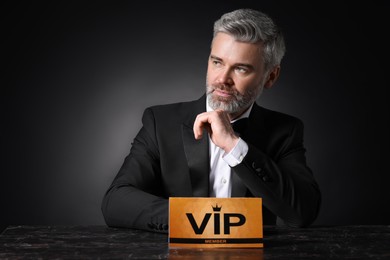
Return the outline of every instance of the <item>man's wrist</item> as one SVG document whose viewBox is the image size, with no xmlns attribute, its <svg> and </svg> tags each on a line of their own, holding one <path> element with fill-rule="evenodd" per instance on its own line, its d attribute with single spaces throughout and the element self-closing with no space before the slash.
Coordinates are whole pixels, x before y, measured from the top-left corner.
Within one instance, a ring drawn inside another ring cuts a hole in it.
<svg viewBox="0 0 390 260">
<path fill-rule="evenodd" d="M 223 160 L 229 164 L 229 166 L 233 167 L 237 165 L 242 162 L 247 153 L 249 149 L 248 145 L 243 139 L 239 138 L 238 139 L 235 145 L 230 151 L 230 152 L 224 154 L 222 158 L 223 158 Z"/>
<path fill-rule="evenodd" d="M 237 146 L 237 142 L 238 143 L 240 138 L 235 136 L 233 138 L 232 136 L 232 141 L 228 142 L 227 147 L 226 145 L 223 149 L 227 155 L 229 153 Z"/>
</svg>

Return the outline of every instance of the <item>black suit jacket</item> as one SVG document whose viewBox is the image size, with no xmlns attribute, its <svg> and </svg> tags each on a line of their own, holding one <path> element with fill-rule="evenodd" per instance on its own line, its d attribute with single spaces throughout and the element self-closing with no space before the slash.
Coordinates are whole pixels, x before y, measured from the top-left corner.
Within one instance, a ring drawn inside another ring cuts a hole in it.
<svg viewBox="0 0 390 260">
<path fill-rule="evenodd" d="M 168 197 L 207 197 L 209 193 L 209 161 L 208 134 L 204 134 L 202 140 L 194 140 L 193 124 L 197 115 L 206 110 L 206 98 L 204 94 L 200 99 L 195 101 L 155 106 L 146 109 L 142 118 L 143 126 L 133 141 L 130 152 L 103 198 L 102 210 L 106 223 L 110 226 L 136 228 L 145 230 L 166 232 L 168 227 Z M 263 201 L 263 224 L 275 224 L 276 216 L 286 224 L 292 226 L 307 226 L 315 220 L 319 210 L 321 195 L 317 184 L 310 169 L 306 166 L 305 151 L 303 144 L 303 124 L 301 120 L 288 115 L 266 109 L 254 104 L 249 117 L 249 127 L 241 136 L 248 144 L 249 150 L 243 161 L 232 169 L 232 197 L 261 197 Z"/>
</svg>

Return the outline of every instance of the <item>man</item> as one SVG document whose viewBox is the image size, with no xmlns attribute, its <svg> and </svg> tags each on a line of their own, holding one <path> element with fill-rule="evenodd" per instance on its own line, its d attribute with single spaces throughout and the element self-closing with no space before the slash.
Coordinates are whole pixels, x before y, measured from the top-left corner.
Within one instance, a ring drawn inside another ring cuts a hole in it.
<svg viewBox="0 0 390 260">
<path fill-rule="evenodd" d="M 263 224 L 272 224 L 279 223 L 298 227 L 309 226 L 316 218 L 319 210 L 321 194 L 311 171 L 306 164 L 302 121 L 294 117 L 260 107 L 255 102 L 264 88 L 271 88 L 279 76 L 281 61 L 285 51 L 284 39 L 280 31 L 271 19 L 266 14 L 250 9 L 241 9 L 223 15 L 214 25 L 214 32 L 208 64 L 206 94 L 195 101 L 150 107 L 145 110 L 142 120 L 143 126 L 135 138 L 130 152 L 103 199 L 102 210 L 106 222 L 108 226 L 134 228 L 159 232 L 168 232 L 168 197 L 261 197 L 263 201 Z M 233 130 L 232 123 L 244 125 L 240 130 Z"/>
</svg>

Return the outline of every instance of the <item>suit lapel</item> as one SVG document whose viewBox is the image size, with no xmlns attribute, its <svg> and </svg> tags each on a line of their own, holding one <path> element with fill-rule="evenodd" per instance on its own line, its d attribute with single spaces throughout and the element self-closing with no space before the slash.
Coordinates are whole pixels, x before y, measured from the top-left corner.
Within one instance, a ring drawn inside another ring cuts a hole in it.
<svg viewBox="0 0 390 260">
<path fill-rule="evenodd" d="M 241 137 L 248 143 L 249 143 L 260 149 L 264 149 L 266 141 L 267 141 L 268 137 L 266 133 L 266 130 L 264 120 L 263 109 L 260 107 L 255 103 L 253 107 L 249 116 L 249 120 L 248 124 L 249 126 L 246 130 Z"/>
<path fill-rule="evenodd" d="M 247 192 L 247 188 L 243 183 L 241 180 L 234 171 L 234 168 L 231 173 L 232 189 L 231 193 L 231 197 L 245 197 Z"/>
<path fill-rule="evenodd" d="M 196 140 L 194 137 L 193 128 L 193 124 L 197 115 L 205 111 L 206 109 L 206 101 L 205 95 L 197 101 L 195 101 L 195 108 L 193 114 L 183 123 L 182 128 L 182 136 L 184 149 L 189 169 L 193 197 L 207 197 L 209 194 L 209 161 L 208 136 L 207 131 L 205 131 L 201 140 Z"/>
<path fill-rule="evenodd" d="M 252 108 L 249 118 L 248 126 L 245 131 L 241 134 L 241 138 L 245 141 L 259 148 L 263 147 L 266 139 L 264 123 L 264 119 L 261 108 L 255 103 Z M 231 178 L 232 178 L 232 192 L 231 197 L 245 197 L 248 191 L 246 187 L 241 180 L 233 170 Z"/>
</svg>

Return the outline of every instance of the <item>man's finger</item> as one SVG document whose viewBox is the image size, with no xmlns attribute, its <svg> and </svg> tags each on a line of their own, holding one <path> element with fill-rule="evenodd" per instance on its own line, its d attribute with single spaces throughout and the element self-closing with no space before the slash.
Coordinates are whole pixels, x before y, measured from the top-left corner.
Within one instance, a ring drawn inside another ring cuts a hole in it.
<svg viewBox="0 0 390 260">
<path fill-rule="evenodd" d="M 207 131 L 210 131 L 211 130 L 209 122 L 208 122 L 209 120 L 207 112 L 200 114 L 196 117 L 193 128 L 195 139 L 201 139 L 203 135 L 203 131 L 204 127 Z"/>
</svg>

